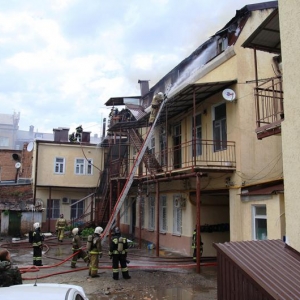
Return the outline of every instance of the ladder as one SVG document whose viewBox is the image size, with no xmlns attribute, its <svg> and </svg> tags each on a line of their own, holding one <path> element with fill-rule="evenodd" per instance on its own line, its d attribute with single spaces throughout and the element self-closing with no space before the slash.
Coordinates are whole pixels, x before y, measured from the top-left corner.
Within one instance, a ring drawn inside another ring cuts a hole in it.
<svg viewBox="0 0 300 300">
<path fill-rule="evenodd" d="M 131 186 L 133 182 L 134 175 L 139 165 L 142 160 L 149 143 L 154 129 L 157 121 L 164 105 L 167 100 L 166 96 L 162 103 L 161 103 L 155 119 L 152 125 L 148 130 L 146 137 L 138 154 L 135 160 L 129 175 L 125 184 L 120 194 L 113 211 L 107 224 L 101 236 L 102 237 L 102 241 L 103 243 L 106 239 L 106 238 L 109 233 L 109 231 L 114 223 L 118 213 L 120 210 Z"/>
</svg>

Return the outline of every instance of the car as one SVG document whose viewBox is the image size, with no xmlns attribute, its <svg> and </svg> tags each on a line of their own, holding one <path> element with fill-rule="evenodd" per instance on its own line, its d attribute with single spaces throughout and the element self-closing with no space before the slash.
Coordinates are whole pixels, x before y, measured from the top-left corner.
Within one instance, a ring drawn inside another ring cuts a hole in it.
<svg viewBox="0 0 300 300">
<path fill-rule="evenodd" d="M 18 299 L 27 300 L 33 300 L 37 299 L 48 300 L 88 300 L 88 299 L 82 287 L 80 286 L 67 284 L 47 283 L 36 283 L 32 284 L 25 284 L 15 285 L 8 287 L 4 287 L 0 288 L 1 299 L 14 300 L 20 300 Z"/>
</svg>

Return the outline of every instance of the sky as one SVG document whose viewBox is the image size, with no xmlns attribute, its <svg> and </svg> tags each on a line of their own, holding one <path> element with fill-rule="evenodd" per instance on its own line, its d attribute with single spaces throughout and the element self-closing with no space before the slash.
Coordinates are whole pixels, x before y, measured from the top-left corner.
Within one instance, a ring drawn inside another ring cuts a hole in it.
<svg viewBox="0 0 300 300">
<path fill-rule="evenodd" d="M 19 130 L 29 130 L 29 126 L 33 125 L 36 132 L 52 133 L 54 128 L 63 127 L 70 128 L 70 134 L 77 126 L 82 125 L 84 131 L 90 131 L 92 135 L 96 134 L 101 135 L 103 118 L 107 118 L 111 108 L 104 105 L 111 97 L 132 96 L 141 95 L 138 80 L 149 80 L 150 88 L 177 65 L 213 35 L 235 16 L 236 11 L 248 4 L 266 2 L 257 0 L 114 0 L 0 0 L 0 114 L 20 113 Z"/>
</svg>

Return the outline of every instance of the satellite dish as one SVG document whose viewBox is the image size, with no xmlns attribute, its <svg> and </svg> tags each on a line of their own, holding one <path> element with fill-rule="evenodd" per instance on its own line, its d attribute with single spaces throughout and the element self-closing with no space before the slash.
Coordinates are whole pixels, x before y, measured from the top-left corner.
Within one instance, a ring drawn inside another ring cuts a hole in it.
<svg viewBox="0 0 300 300">
<path fill-rule="evenodd" d="M 29 142 L 27 146 L 27 151 L 30 152 L 33 150 L 34 144 L 33 142 Z"/>
<path fill-rule="evenodd" d="M 235 98 L 236 96 L 234 91 L 230 89 L 225 89 L 222 94 L 223 98 L 227 101 L 231 101 L 235 100 Z"/>
<path fill-rule="evenodd" d="M 21 163 L 19 162 L 18 161 L 15 165 L 15 168 L 18 169 L 21 167 Z"/>
</svg>

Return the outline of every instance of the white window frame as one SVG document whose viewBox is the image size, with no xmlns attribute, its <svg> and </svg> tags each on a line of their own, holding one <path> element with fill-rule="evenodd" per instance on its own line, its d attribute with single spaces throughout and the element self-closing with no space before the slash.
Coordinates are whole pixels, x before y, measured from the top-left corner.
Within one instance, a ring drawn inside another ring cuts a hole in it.
<svg viewBox="0 0 300 300">
<path fill-rule="evenodd" d="M 93 175 L 93 160 L 89 158 L 76 157 L 74 163 L 74 173 L 77 175 Z"/>
<path fill-rule="evenodd" d="M 54 162 L 54 174 L 65 174 L 65 165 L 66 161 L 65 158 L 61 157 L 55 157 Z M 58 161 L 58 160 L 62 160 L 63 161 Z"/>
<path fill-rule="evenodd" d="M 212 128 L 214 144 L 214 152 L 226 150 L 227 148 L 227 107 L 225 102 L 223 102 L 212 106 Z M 224 116 L 220 119 L 216 119 L 216 111 L 217 107 L 221 106 L 224 105 L 225 107 L 225 116 Z M 218 135 L 219 139 L 216 139 L 216 135 Z"/>
<path fill-rule="evenodd" d="M 182 232 L 182 209 L 180 206 L 178 207 L 177 208 L 175 203 L 177 203 L 178 195 L 174 195 L 173 198 L 173 235 L 181 236 Z"/>
<path fill-rule="evenodd" d="M 265 204 L 263 205 L 252 205 L 252 232 L 253 240 L 266 240 L 267 238 L 267 208 Z M 263 233 L 262 232 L 260 237 L 260 233 L 257 232 L 257 221 L 259 220 L 266 220 L 266 223 L 265 234 Z M 257 208 L 265 208 L 266 212 L 266 214 L 265 215 L 259 214 L 257 214 Z"/>
<path fill-rule="evenodd" d="M 47 206 L 47 210 L 46 217 L 51 219 L 55 219 L 59 218 L 60 212 L 60 200 L 58 199 L 48 199 Z M 51 216 L 50 214 L 51 212 Z M 49 207 L 50 206 L 52 207 Z"/>
<path fill-rule="evenodd" d="M 155 197 L 154 195 L 150 195 L 148 199 L 148 207 L 149 217 L 148 226 L 148 230 L 154 231 L 155 229 Z"/>
<path fill-rule="evenodd" d="M 160 198 L 160 223 L 159 221 L 160 227 L 160 233 L 166 233 L 167 231 L 167 196 L 163 195 L 161 195 Z"/>
<path fill-rule="evenodd" d="M 196 118 L 196 124 L 195 126 L 194 124 L 194 118 L 192 118 L 192 141 L 194 138 L 194 125 L 195 127 L 196 133 L 196 142 L 195 140 L 196 146 L 196 157 L 202 155 L 202 116 L 201 114 L 197 114 L 195 120 Z M 194 158 L 194 145 L 192 145 L 192 155 Z M 198 124 L 197 122 L 200 118 L 200 123 Z"/>
<path fill-rule="evenodd" d="M 78 175 L 84 175 L 85 173 L 85 159 L 83 158 L 75 158 L 75 174 Z"/>
</svg>

